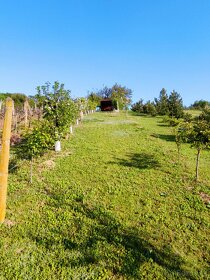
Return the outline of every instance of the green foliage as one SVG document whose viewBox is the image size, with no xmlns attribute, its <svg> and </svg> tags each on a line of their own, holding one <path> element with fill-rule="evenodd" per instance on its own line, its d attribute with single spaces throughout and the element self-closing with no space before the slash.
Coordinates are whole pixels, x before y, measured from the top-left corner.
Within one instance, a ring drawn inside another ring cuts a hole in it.
<svg viewBox="0 0 210 280">
<path fill-rule="evenodd" d="M 199 121 L 199 120 L 195 122 L 192 125 L 191 129 L 189 130 L 188 137 L 189 141 L 191 144 L 191 146 L 196 148 L 197 149 L 196 168 L 196 173 L 195 178 L 197 182 L 198 178 L 199 168 L 199 163 L 201 150 L 208 148 L 210 148 L 210 123 L 209 123 L 206 121 Z"/>
<path fill-rule="evenodd" d="M 69 129 L 70 124 L 74 122 L 78 115 L 78 108 L 70 97 L 70 91 L 64 89 L 64 84 L 60 84 L 59 82 L 55 82 L 51 89 L 51 83 L 47 83 L 41 87 L 37 87 L 38 94 L 39 98 L 42 102 L 43 106 L 43 118 L 47 120 L 51 123 L 54 128 L 54 134 L 56 139 L 60 139 Z"/>
<path fill-rule="evenodd" d="M 110 88 L 109 88 L 106 86 L 100 90 L 98 91 L 97 95 L 101 98 L 109 98 L 111 99 L 118 104 L 118 109 L 122 110 L 123 109 L 127 109 L 130 104 L 131 104 L 132 90 L 124 86 L 122 86 L 116 83 Z"/>
<path fill-rule="evenodd" d="M 155 104 L 154 103 L 154 102 L 147 101 L 143 106 L 143 112 L 144 114 L 148 114 L 152 116 L 156 116 L 157 113 Z"/>
<path fill-rule="evenodd" d="M 199 121 L 194 121 L 191 125 L 189 129 L 187 137 L 188 137 L 188 141 L 191 143 L 192 147 L 194 147 L 199 150 L 201 150 L 209 147 L 210 143 L 210 125 L 207 121 L 201 120 L 197 120 Z"/>
<path fill-rule="evenodd" d="M 7 97 L 11 97 L 13 99 L 15 108 L 20 109 L 24 108 L 23 107 L 23 105 L 26 99 L 27 98 L 25 94 L 19 93 L 0 93 L 0 98 L 1 100 L 5 100 Z"/>
<path fill-rule="evenodd" d="M 208 121 L 206 122 L 210 123 L 210 107 L 206 107 L 202 112 L 198 118 L 198 119 Z"/>
<path fill-rule="evenodd" d="M 35 107 L 35 98 L 32 96 L 28 96 L 28 98 L 27 99 L 30 107 L 33 108 Z"/>
<path fill-rule="evenodd" d="M 169 96 L 168 100 L 169 116 L 173 117 L 178 119 L 179 118 L 183 117 L 184 111 L 183 111 L 184 109 L 182 100 L 181 96 L 177 92 L 173 90 Z"/>
<path fill-rule="evenodd" d="M 43 155 L 49 149 L 53 147 L 55 139 L 53 137 L 53 128 L 49 122 L 47 121 L 42 121 L 37 123 L 37 125 L 34 125 L 33 129 L 26 132 L 23 136 L 20 142 L 17 146 L 15 150 L 18 157 L 19 158 L 24 159 L 31 160 L 36 157 L 39 156 Z"/>
<path fill-rule="evenodd" d="M 97 96 L 97 93 L 92 92 L 88 94 L 87 99 L 89 105 L 91 109 L 92 110 L 96 110 L 94 109 L 98 106 L 100 106 L 100 102 L 101 98 L 98 94 Z"/>
<path fill-rule="evenodd" d="M 112 92 L 111 96 L 112 100 L 114 100 L 118 102 L 118 105 L 120 110 L 125 109 L 130 105 L 131 101 L 132 94 L 132 90 L 123 86 L 122 86 L 118 84 L 114 84 L 112 88 Z"/>
<path fill-rule="evenodd" d="M 198 179 L 198 173 L 200 156 L 201 150 L 208 148 L 210 148 L 210 123 L 204 120 L 199 120 L 188 123 L 183 122 L 177 127 L 176 132 L 176 142 L 179 154 L 180 152 L 181 143 L 186 142 L 188 142 L 192 145 L 190 146 L 196 148 L 197 152 L 196 165 L 196 175 L 195 177 L 197 181 Z"/>
<path fill-rule="evenodd" d="M 158 109 L 156 109 L 158 114 L 161 115 L 169 115 L 169 102 L 167 93 L 164 87 L 160 92 L 159 99 L 155 98 L 156 108 Z"/>
<path fill-rule="evenodd" d="M 78 111 L 82 111 L 84 112 L 89 109 L 87 107 L 88 100 L 86 98 L 82 97 L 75 99 L 75 105 L 77 106 L 78 110 Z"/>
<path fill-rule="evenodd" d="M 148 101 L 144 104 L 142 99 L 132 105 L 131 110 L 138 113 L 142 113 L 149 114 L 153 116 L 157 115 L 170 116 L 171 118 L 175 118 L 178 119 L 184 116 L 184 112 L 183 109 L 184 109 L 181 96 L 176 91 L 172 91 L 170 95 L 168 96 L 165 89 L 163 88 L 160 92 L 159 98 L 154 98 L 154 102 Z M 185 116 L 189 118 L 189 114 Z"/>
<path fill-rule="evenodd" d="M 202 110 L 209 106 L 210 106 L 210 102 L 205 100 L 198 100 L 194 102 L 190 107 L 190 108 L 200 110 Z"/>
<path fill-rule="evenodd" d="M 131 110 L 137 113 L 143 113 L 143 107 L 144 103 L 143 105 L 143 99 L 140 99 L 139 101 L 133 104 L 132 103 Z"/>
<path fill-rule="evenodd" d="M 188 112 L 184 112 L 183 117 L 184 121 L 189 122 L 193 120 L 193 118 L 192 114 L 191 114 Z"/>
<path fill-rule="evenodd" d="M 152 116 L 156 116 L 157 114 L 157 108 L 154 102 L 148 101 L 144 104 L 142 99 L 140 99 L 140 100 L 132 105 L 131 110 L 137 113 L 148 114 Z"/>
<path fill-rule="evenodd" d="M 187 142 L 188 140 L 188 135 L 191 128 L 191 125 L 187 122 L 183 121 L 185 122 L 177 122 L 177 123 L 175 127 L 175 141 L 177 146 L 178 154 L 178 158 L 180 161 L 180 154 L 181 146 L 182 144 Z"/>
</svg>

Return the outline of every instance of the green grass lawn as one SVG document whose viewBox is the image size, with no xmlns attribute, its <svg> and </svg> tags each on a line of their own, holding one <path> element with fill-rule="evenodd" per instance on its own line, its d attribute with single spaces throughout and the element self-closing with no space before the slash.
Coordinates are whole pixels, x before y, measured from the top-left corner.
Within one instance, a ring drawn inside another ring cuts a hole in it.
<svg viewBox="0 0 210 280">
<path fill-rule="evenodd" d="M 6 222 L 0 226 L 0 246 L 1 250 L 0 265 L 0 279 L 142 279 L 210 279 L 210 233 L 210 208 L 201 200 L 200 191 L 210 196 L 210 152 L 203 151 L 200 164 L 200 181 L 194 184 L 195 166 L 195 151 L 188 144 L 183 145 L 180 163 L 177 162 L 177 153 L 172 128 L 163 125 L 160 118 L 155 118 L 113 113 L 96 113 L 85 117 L 82 124 L 75 128 L 73 136 L 63 142 L 63 150 L 61 154 L 50 153 L 34 162 L 34 180 L 32 185 L 28 184 L 29 163 L 24 162 L 9 175 L 9 190 Z"/>
<path fill-rule="evenodd" d="M 202 112 L 201 110 L 187 109 L 189 110 L 184 110 L 185 113 L 188 113 L 192 115 L 192 117 L 196 117 L 200 115 Z"/>
</svg>

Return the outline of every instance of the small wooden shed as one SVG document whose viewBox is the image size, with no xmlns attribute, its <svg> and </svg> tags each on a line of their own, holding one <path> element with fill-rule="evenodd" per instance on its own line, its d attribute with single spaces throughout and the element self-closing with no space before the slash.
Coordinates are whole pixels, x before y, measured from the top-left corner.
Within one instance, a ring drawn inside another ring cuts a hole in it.
<svg viewBox="0 0 210 280">
<path fill-rule="evenodd" d="M 107 98 L 105 99 L 104 99 L 100 101 L 100 105 L 101 111 L 113 111 L 115 108 L 112 100 Z"/>
</svg>

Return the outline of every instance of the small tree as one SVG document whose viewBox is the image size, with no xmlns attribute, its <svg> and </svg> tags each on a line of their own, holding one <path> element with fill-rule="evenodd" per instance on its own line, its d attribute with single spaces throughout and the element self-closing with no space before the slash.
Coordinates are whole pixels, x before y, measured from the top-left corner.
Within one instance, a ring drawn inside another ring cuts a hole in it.
<svg viewBox="0 0 210 280">
<path fill-rule="evenodd" d="M 199 117 L 198 118 L 198 119 L 208 121 L 206 122 L 210 123 L 210 107 L 208 106 L 206 106 L 204 110 L 203 108 L 203 110 Z"/>
<path fill-rule="evenodd" d="M 144 104 L 143 103 L 143 99 L 140 99 L 139 101 L 135 103 L 131 106 L 131 110 L 138 113 L 143 113 L 144 110 L 143 109 Z"/>
<path fill-rule="evenodd" d="M 182 143 L 186 143 L 188 139 L 188 134 L 191 129 L 190 124 L 191 123 L 183 122 L 179 122 L 175 127 L 175 140 L 177 148 L 178 154 L 178 162 L 180 162 L 181 147 Z"/>
<path fill-rule="evenodd" d="M 202 150 L 210 147 L 210 126 L 208 122 L 206 121 L 199 120 L 193 123 L 193 124 L 188 132 L 188 140 L 191 144 L 191 146 L 197 149 L 196 166 L 196 175 L 195 177 L 196 181 L 198 180 L 199 176 L 199 165 L 200 155 Z"/>
<path fill-rule="evenodd" d="M 149 100 L 149 101 L 146 102 L 143 106 L 143 113 L 148 114 L 152 116 L 156 116 L 157 113 L 155 104 Z"/>
<path fill-rule="evenodd" d="M 198 121 L 191 122 L 185 123 L 187 122 L 182 122 L 176 127 L 175 136 L 178 152 L 180 158 L 180 151 L 181 145 L 183 142 L 187 142 L 191 144 L 191 148 L 192 147 L 196 148 L 197 152 L 196 161 L 196 169 L 195 180 L 197 181 L 199 177 L 199 165 L 200 155 L 202 150 L 208 148 L 210 148 L 210 124 L 206 121 L 200 120 L 196 120 Z"/>
<path fill-rule="evenodd" d="M 112 92 L 111 96 L 112 100 L 116 101 L 118 104 L 120 110 L 128 108 L 126 107 L 131 104 L 132 90 L 124 86 L 122 86 L 116 83 L 112 88 Z"/>
<path fill-rule="evenodd" d="M 89 93 L 87 97 L 88 103 L 90 102 L 94 108 L 94 109 L 98 106 L 100 106 L 100 102 L 101 98 L 100 96 L 93 92 L 92 92 L 90 93 Z"/>
<path fill-rule="evenodd" d="M 69 127 L 74 121 L 78 115 L 78 109 L 74 102 L 70 97 L 70 91 L 64 89 L 64 84 L 60 84 L 59 82 L 55 82 L 52 88 L 50 83 L 46 83 L 43 87 L 37 87 L 38 94 L 39 96 L 39 100 L 42 100 L 43 104 L 43 118 L 47 120 L 51 123 L 54 130 L 54 138 L 58 141 L 69 131 Z"/>
<path fill-rule="evenodd" d="M 157 111 L 159 115 L 169 115 L 169 102 L 167 93 L 165 88 L 161 88 L 163 89 L 160 91 L 159 99 L 155 98 L 156 108 L 157 106 Z"/>
<path fill-rule="evenodd" d="M 30 161 L 30 181 L 32 184 L 32 173 L 33 159 L 44 154 L 48 149 L 52 148 L 55 140 L 52 135 L 53 135 L 53 128 L 49 122 L 47 121 L 42 121 L 37 124 L 33 129 L 26 132 L 21 141 L 17 146 L 15 151 L 17 156 L 21 159 L 25 159 Z"/>
<path fill-rule="evenodd" d="M 173 90 L 169 96 L 168 100 L 169 106 L 169 116 L 177 118 L 177 119 L 182 117 L 184 112 L 183 109 L 183 104 L 181 96 L 177 92 Z"/>
</svg>

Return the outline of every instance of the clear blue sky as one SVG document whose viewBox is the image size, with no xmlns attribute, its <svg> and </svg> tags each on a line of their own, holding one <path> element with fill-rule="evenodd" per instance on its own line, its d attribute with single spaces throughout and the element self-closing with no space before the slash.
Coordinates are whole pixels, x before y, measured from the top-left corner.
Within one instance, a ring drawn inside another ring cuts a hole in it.
<svg viewBox="0 0 210 280">
<path fill-rule="evenodd" d="M 72 97 L 86 96 L 88 91 L 99 89 L 104 85 L 111 86 L 116 82 L 133 89 L 133 102 L 142 98 L 146 101 L 158 96 L 162 87 L 166 88 L 168 93 L 174 89 L 181 94 L 185 105 L 189 105 L 195 101 L 201 99 L 210 100 L 210 0 L 71 0 L 0 0 L 0 92 L 21 92 L 31 96 L 36 93 L 35 87 L 48 81 L 53 82 L 57 80 L 64 83 L 67 89 L 72 90 Z"/>
</svg>

